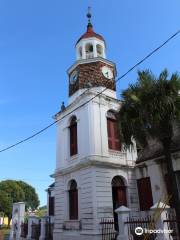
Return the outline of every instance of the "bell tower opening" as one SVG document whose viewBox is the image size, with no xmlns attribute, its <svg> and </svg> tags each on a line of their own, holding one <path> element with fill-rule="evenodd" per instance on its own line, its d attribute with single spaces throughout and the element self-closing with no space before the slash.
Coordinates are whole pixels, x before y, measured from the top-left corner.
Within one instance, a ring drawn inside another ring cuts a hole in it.
<svg viewBox="0 0 180 240">
<path fill-rule="evenodd" d="M 93 45 L 91 43 L 87 43 L 85 47 L 86 55 L 86 59 L 93 58 L 94 57 L 93 50 Z"/>
<path fill-rule="evenodd" d="M 98 58 L 99 57 L 103 57 L 103 47 L 99 44 L 97 44 L 96 48 Z"/>
</svg>

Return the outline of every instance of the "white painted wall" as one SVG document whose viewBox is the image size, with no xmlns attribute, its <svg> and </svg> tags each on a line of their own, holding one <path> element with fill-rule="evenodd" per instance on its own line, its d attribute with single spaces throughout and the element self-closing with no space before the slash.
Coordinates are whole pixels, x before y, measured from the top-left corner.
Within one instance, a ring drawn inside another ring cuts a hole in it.
<svg viewBox="0 0 180 240">
<path fill-rule="evenodd" d="M 138 202 L 135 173 L 133 169 L 137 154 L 135 149 L 131 152 L 120 151 L 109 151 L 108 147 L 107 124 L 107 111 L 112 110 L 118 111 L 121 104 L 115 97 L 115 91 L 108 91 L 76 110 L 75 109 L 83 103 L 94 96 L 100 88 L 93 88 L 76 98 L 63 112 L 56 116 L 56 119 L 60 120 L 57 125 L 57 155 L 55 177 L 55 222 L 54 239 L 71 239 L 72 235 L 68 237 L 69 231 L 65 231 L 63 227 L 69 219 L 69 211 L 68 184 L 70 180 L 75 179 L 78 186 L 79 212 L 79 219 L 81 222 L 82 229 L 73 236 L 77 235 L 77 239 L 100 239 L 100 226 L 99 222 L 102 217 L 113 217 L 113 212 L 112 194 L 111 183 L 114 176 L 122 176 L 126 183 L 127 187 L 127 194 L 128 206 L 132 209 L 138 209 Z M 78 154 L 70 158 L 69 147 L 69 120 L 74 114 L 77 118 L 78 138 Z M 63 116 L 73 111 L 73 113 L 64 118 Z"/>
<path fill-rule="evenodd" d="M 94 99 L 87 104 L 74 111 L 73 110 L 79 106 L 85 101 L 92 97 L 97 91 L 97 89 L 91 89 L 91 91 L 87 92 L 76 101 L 68 106 L 68 108 L 57 117 L 58 121 L 60 119 L 70 112 L 72 111 L 74 112 L 70 114 L 62 120 L 59 121 L 57 127 L 57 154 L 56 169 L 62 169 L 78 163 L 83 160 L 82 159 L 94 156 L 94 157 L 99 158 L 99 161 L 104 161 L 103 158 L 106 158 L 106 161 L 119 164 L 120 163 L 126 165 L 128 160 L 129 165 L 134 165 L 137 154 L 135 149 L 131 152 L 121 152 L 109 151 L 108 147 L 107 124 L 107 110 L 113 110 L 118 111 L 120 107 L 120 103 L 116 98 L 111 98 L 110 94 L 112 95 L 111 91 L 106 93 L 107 95 L 100 96 Z M 70 157 L 69 144 L 69 127 L 70 119 L 74 114 L 77 118 L 78 138 L 78 153 L 76 156 Z"/>
</svg>

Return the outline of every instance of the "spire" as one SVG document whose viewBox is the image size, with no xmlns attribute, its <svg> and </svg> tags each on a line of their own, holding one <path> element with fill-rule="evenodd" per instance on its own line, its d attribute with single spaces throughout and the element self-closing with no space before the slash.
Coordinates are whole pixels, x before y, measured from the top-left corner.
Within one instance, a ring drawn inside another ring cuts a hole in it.
<svg viewBox="0 0 180 240">
<path fill-rule="evenodd" d="M 92 23 L 91 22 L 92 15 L 91 12 L 91 7 L 88 7 L 88 11 L 86 15 L 88 19 L 87 30 L 79 39 L 76 43 L 76 45 L 83 39 L 94 37 L 95 37 L 104 42 L 105 42 L 102 36 L 94 32 Z"/>
<path fill-rule="evenodd" d="M 92 32 L 93 30 L 93 26 L 91 22 L 91 18 L 92 16 L 91 11 L 91 7 L 88 7 L 88 11 L 86 16 L 87 16 L 88 19 L 87 32 Z"/>
</svg>

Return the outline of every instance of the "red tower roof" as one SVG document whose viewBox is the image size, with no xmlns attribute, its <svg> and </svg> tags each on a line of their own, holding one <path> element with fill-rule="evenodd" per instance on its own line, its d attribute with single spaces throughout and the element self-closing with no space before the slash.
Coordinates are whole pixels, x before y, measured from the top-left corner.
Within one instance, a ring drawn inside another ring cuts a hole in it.
<svg viewBox="0 0 180 240">
<path fill-rule="evenodd" d="M 96 33 L 93 31 L 93 27 L 91 23 L 88 23 L 87 28 L 86 34 L 85 32 L 79 39 L 76 44 L 77 45 L 78 44 L 80 40 L 88 38 L 95 37 L 105 42 L 104 38 L 100 35 Z"/>
</svg>

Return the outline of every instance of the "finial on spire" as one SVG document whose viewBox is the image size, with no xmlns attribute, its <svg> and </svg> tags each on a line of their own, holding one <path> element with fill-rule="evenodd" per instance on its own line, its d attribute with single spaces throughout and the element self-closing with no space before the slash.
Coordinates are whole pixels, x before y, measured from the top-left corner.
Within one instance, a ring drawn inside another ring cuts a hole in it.
<svg viewBox="0 0 180 240">
<path fill-rule="evenodd" d="M 86 17 L 87 15 L 88 21 L 88 23 L 91 23 L 91 18 L 92 16 L 91 11 L 91 7 L 88 7 L 88 11 Z"/>
<path fill-rule="evenodd" d="M 88 20 L 87 31 L 91 31 L 93 27 L 91 23 L 91 18 L 92 16 L 91 11 L 91 7 L 88 7 L 88 11 L 86 17 L 87 15 Z"/>
</svg>

